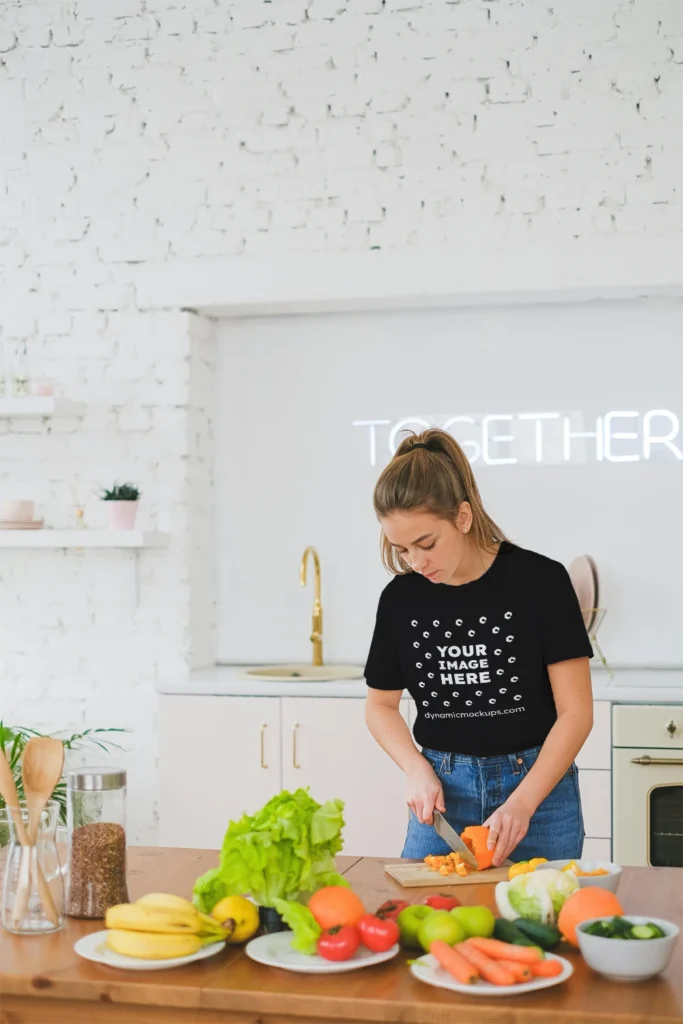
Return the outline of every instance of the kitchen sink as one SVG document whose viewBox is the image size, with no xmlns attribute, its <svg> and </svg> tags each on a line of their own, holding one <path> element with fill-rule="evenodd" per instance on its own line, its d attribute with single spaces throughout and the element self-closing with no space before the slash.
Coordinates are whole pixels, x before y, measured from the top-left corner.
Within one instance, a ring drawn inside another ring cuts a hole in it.
<svg viewBox="0 0 683 1024">
<path fill-rule="evenodd" d="M 266 665 L 252 668 L 245 671 L 245 675 L 251 679 L 267 681 L 283 681 L 320 682 L 346 680 L 363 678 L 363 667 L 351 665 L 327 664 L 320 666 L 309 664 Z"/>
</svg>

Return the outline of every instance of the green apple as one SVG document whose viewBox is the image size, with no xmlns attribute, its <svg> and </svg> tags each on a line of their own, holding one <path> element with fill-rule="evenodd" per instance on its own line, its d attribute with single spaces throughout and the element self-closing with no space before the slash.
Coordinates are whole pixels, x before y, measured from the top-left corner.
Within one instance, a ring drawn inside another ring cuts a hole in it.
<svg viewBox="0 0 683 1024">
<path fill-rule="evenodd" d="M 412 905 L 403 909 L 399 914 L 397 920 L 400 931 L 400 940 L 403 945 L 412 948 L 420 948 L 420 943 L 418 937 L 418 930 L 423 921 L 435 912 L 431 907 L 423 905 Z"/>
<path fill-rule="evenodd" d="M 482 937 L 487 938 L 493 935 L 495 920 L 493 913 L 485 906 L 460 906 L 452 909 L 449 913 L 464 929 L 466 937 Z"/>
<path fill-rule="evenodd" d="M 440 940 L 451 946 L 466 939 L 465 930 L 449 911 L 443 910 L 434 910 L 421 924 L 418 930 L 418 940 L 423 949 L 428 953 L 433 941 Z"/>
</svg>

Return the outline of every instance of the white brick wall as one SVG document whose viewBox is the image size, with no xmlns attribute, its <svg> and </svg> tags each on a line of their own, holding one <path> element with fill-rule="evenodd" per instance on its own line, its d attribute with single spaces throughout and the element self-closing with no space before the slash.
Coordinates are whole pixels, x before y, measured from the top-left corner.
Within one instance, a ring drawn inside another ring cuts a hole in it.
<svg viewBox="0 0 683 1024">
<path fill-rule="evenodd" d="M 211 335 L 208 326 L 179 311 L 138 311 L 133 271 L 139 263 L 194 259 L 198 277 L 205 257 L 454 244 L 496 246 L 512 239 L 548 244 L 604 233 L 657 237 L 681 231 L 680 161 L 683 22 L 679 0 L 276 0 L 195 0 L 5 0 L 0 7 L 0 329 L 4 356 L 27 340 L 34 375 L 55 378 L 61 391 L 88 404 L 83 421 L 0 423 L 0 493 L 35 495 L 53 527 L 71 523 L 72 484 L 81 496 L 117 477 L 134 479 L 144 490 L 143 521 L 172 529 L 170 549 L 140 554 L 137 593 L 134 555 L 118 552 L 1 552 L 0 557 L 0 673 L 3 718 L 45 728 L 109 724 L 131 725 L 132 827 L 138 839 L 154 837 L 156 677 L 211 661 L 213 646 L 211 567 Z M 95 526 L 102 512 L 91 498 L 88 516 Z"/>
</svg>

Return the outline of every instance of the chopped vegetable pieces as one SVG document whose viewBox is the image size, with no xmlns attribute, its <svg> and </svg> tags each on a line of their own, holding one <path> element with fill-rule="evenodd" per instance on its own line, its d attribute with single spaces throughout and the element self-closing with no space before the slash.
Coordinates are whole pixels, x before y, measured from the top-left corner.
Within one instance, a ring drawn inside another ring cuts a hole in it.
<svg viewBox="0 0 683 1024">
<path fill-rule="evenodd" d="M 665 932 L 657 925 L 651 922 L 644 924 L 634 924 L 621 916 L 616 916 L 609 920 L 603 920 L 595 921 L 582 930 L 587 934 L 610 939 L 631 940 L 647 940 L 665 937 Z"/>
</svg>

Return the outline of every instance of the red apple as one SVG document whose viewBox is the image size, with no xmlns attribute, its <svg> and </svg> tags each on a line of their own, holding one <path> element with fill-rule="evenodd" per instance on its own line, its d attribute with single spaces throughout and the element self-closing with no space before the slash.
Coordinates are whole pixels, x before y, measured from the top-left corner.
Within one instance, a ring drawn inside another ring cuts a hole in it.
<svg viewBox="0 0 683 1024">
<path fill-rule="evenodd" d="M 422 902 L 423 904 L 431 907 L 436 910 L 445 910 L 449 911 L 456 907 L 460 907 L 461 903 L 457 898 L 446 894 L 432 894 L 424 898 Z"/>
</svg>

